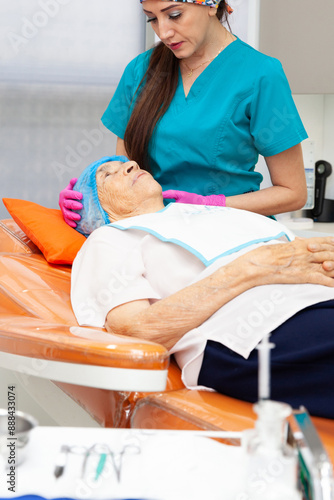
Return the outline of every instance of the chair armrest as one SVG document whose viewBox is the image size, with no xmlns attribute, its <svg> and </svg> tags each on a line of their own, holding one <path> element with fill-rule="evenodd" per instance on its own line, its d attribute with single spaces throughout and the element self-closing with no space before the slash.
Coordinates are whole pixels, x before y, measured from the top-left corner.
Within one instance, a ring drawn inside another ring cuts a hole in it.
<svg viewBox="0 0 334 500">
<path fill-rule="evenodd" d="M 106 389 L 132 391 L 161 391 L 165 389 L 169 359 L 168 351 L 161 345 L 146 341 L 110 334 L 100 329 L 49 323 L 41 319 L 23 316 L 16 316 L 1 314 L 0 319 L 0 367 L 11 369 L 28 375 L 32 375 L 56 381 Z"/>
</svg>

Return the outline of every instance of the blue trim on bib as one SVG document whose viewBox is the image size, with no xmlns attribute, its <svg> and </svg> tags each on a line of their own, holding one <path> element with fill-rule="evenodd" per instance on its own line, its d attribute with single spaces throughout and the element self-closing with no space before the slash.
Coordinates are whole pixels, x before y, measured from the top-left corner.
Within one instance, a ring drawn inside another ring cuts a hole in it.
<svg viewBox="0 0 334 500">
<path fill-rule="evenodd" d="M 134 229 L 143 231 L 152 235 L 165 242 L 170 242 L 175 244 L 185 249 L 190 252 L 194 255 L 201 260 L 201 261 L 206 267 L 210 265 L 218 259 L 222 257 L 227 256 L 231 254 L 239 251 L 247 247 L 258 243 L 265 242 L 278 239 L 284 235 L 290 242 L 291 240 L 288 235 L 283 231 L 274 236 L 261 238 L 254 240 L 249 241 L 245 243 L 228 250 L 209 260 L 206 259 L 202 254 L 192 247 L 177 239 L 173 238 L 169 239 L 156 232 L 151 229 L 145 227 L 139 226 L 135 226 L 123 227 L 113 223 L 108 225 L 110 226 L 122 230 Z"/>
</svg>

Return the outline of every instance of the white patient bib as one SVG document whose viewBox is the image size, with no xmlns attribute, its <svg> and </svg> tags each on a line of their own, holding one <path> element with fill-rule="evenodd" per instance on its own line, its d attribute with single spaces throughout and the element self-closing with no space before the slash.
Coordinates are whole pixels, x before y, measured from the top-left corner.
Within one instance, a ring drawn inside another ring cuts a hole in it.
<svg viewBox="0 0 334 500">
<path fill-rule="evenodd" d="M 176 203 L 172 203 L 159 212 L 132 217 L 109 225 L 122 230 L 131 229 L 141 230 L 153 235 L 163 241 L 174 243 L 186 249 L 196 256 L 207 266 L 211 264 L 218 258 L 231 254 L 254 244 L 282 238 L 286 241 L 294 240 L 294 234 L 277 221 L 248 211 L 225 207 L 207 206 Z"/>
</svg>

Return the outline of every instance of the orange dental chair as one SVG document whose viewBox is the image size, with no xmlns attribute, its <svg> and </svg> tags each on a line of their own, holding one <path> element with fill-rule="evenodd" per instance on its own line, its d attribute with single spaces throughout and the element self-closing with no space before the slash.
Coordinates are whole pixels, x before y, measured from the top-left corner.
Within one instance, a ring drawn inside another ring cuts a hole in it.
<svg viewBox="0 0 334 500">
<path fill-rule="evenodd" d="M 253 412 L 251 404 L 233 399 L 214 392 L 186 390 L 182 382 L 179 369 L 163 346 L 149 342 L 108 334 L 102 329 L 83 327 L 78 326 L 70 304 L 70 287 L 71 263 L 85 238 L 63 222 L 60 210 L 46 208 L 30 202 L 5 198 L 4 202 L 12 218 L 0 221 L 0 367 L 49 380 L 69 396 L 103 427 L 130 427 L 156 429 L 193 429 L 239 431 L 253 427 L 256 416 Z M 334 461 L 334 421 L 320 418 L 312 418 L 333 463 Z"/>
</svg>

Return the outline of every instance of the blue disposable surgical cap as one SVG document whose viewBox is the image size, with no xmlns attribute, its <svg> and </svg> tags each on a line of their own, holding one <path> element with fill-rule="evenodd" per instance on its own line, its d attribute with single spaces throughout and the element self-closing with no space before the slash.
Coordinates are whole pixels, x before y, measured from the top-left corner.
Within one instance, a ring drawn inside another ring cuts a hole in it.
<svg viewBox="0 0 334 500">
<path fill-rule="evenodd" d="M 96 173 L 99 166 L 105 163 L 113 161 L 119 161 L 124 163 L 129 161 L 127 157 L 123 156 L 112 156 L 110 157 L 104 157 L 88 166 L 82 173 L 74 186 L 73 190 L 77 191 L 82 193 L 83 197 L 81 201 L 83 208 L 77 212 L 81 215 L 81 219 L 77 223 L 76 230 L 88 238 L 92 231 L 103 225 L 110 223 L 109 217 L 106 211 L 102 207 L 98 198 L 96 178 Z"/>
</svg>

